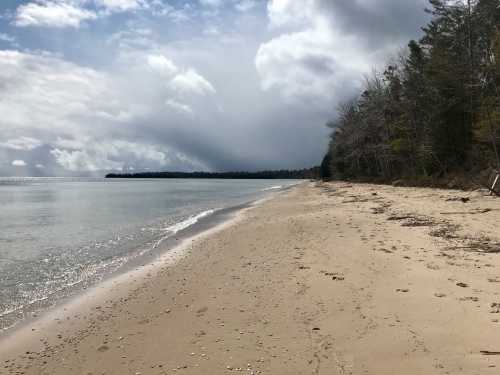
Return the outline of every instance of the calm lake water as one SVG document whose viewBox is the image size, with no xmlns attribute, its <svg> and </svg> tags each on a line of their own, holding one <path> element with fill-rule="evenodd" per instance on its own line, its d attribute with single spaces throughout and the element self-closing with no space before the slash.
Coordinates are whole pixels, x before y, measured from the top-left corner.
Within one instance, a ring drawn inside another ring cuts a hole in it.
<svg viewBox="0 0 500 375">
<path fill-rule="evenodd" d="M 115 180 L 93 179 L 27 178 L 0 178 L 0 329 L 6 329 L 38 310 L 48 307 L 63 298 L 96 283 L 103 278 L 124 268 L 135 259 L 155 250 L 162 241 L 195 224 L 201 219 L 206 220 L 218 210 L 250 202 L 298 182 L 297 181 L 263 180 Z"/>
</svg>

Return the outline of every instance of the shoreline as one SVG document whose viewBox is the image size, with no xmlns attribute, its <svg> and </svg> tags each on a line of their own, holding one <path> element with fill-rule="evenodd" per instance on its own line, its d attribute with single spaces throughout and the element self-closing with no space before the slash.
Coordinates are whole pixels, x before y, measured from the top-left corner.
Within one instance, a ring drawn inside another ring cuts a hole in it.
<svg viewBox="0 0 500 375">
<path fill-rule="evenodd" d="M 112 292 L 116 284 L 120 285 L 130 278 L 140 280 L 148 273 L 153 271 L 161 265 L 172 267 L 181 259 L 186 256 L 186 249 L 190 243 L 197 241 L 237 222 L 246 210 L 264 203 L 274 197 L 291 189 L 296 185 L 277 188 L 273 187 L 266 197 L 236 205 L 212 210 L 211 214 L 202 216 L 193 224 L 181 229 L 171 235 L 159 240 L 149 252 L 133 258 L 119 269 L 105 276 L 96 283 L 87 288 L 80 289 L 54 302 L 50 306 L 25 313 L 26 317 L 11 326 L 0 331 L 0 355 L 8 343 L 21 337 L 23 341 L 28 341 L 34 326 L 43 326 L 55 319 L 63 319 L 86 304 L 88 300 L 99 301 L 105 298 L 106 294 Z"/>
<path fill-rule="evenodd" d="M 30 227 L 29 223 L 37 220 L 36 214 L 30 221 L 29 209 L 17 212 L 13 204 L 7 205 L 6 213 L 13 211 L 16 229 L 10 229 L 7 225 L 4 235 L 8 240 L 0 260 L 4 286 L 0 306 L 0 337 L 13 330 L 25 321 L 30 320 L 107 279 L 150 261 L 167 249 L 175 246 L 179 237 L 189 237 L 211 226 L 228 213 L 269 194 L 265 189 L 270 186 L 270 182 L 253 184 L 238 193 L 237 189 L 241 184 L 221 183 L 229 188 L 219 198 L 217 191 L 208 190 L 203 192 L 198 206 L 196 194 L 183 204 L 183 198 L 174 198 L 172 208 L 162 200 L 161 192 L 175 189 L 178 183 L 168 184 L 146 181 L 145 187 L 160 196 L 151 196 L 143 203 L 136 199 L 126 199 L 127 194 L 133 195 L 134 185 L 120 183 L 120 195 L 112 199 L 105 198 L 94 212 L 85 209 L 80 218 L 76 212 L 73 220 L 62 223 L 49 219 L 46 225 Z M 41 186 L 48 191 L 75 191 L 89 183 L 88 179 L 75 179 L 81 183 L 72 185 L 73 179 L 57 179 L 71 184 L 53 184 L 50 179 L 42 178 Z M 86 192 L 86 207 L 90 207 L 103 197 L 111 184 L 102 183 L 101 179 L 91 179 L 97 183 L 99 194 L 92 198 Z M 55 204 L 63 210 L 71 209 L 63 207 L 68 200 L 62 200 Z M 39 184 L 30 184 L 23 179 L 28 184 L 27 189 L 37 191 Z M 31 243 L 22 242 L 21 236 L 29 236 Z M 206 185 L 216 189 L 219 183 Z M 285 187 L 293 183 L 280 181 Z M 75 223 L 79 220 L 83 221 L 80 228 Z M 157 200 L 161 200 L 161 207 L 156 207 Z M 132 208 L 129 212 L 120 205 Z M 188 183 L 186 190 L 193 190 Z M 227 200 L 223 198 L 228 193 Z"/>
<path fill-rule="evenodd" d="M 297 186 L 260 204 L 236 213 L 233 219 L 180 244 L 179 252 L 160 260 L 98 288 L 94 296 L 88 296 L 82 305 L 67 307 L 63 315 L 49 317 L 25 329 L 24 334 L 0 347 L 0 374 L 69 374 L 194 374 L 244 372 L 257 374 L 322 373 L 357 374 L 409 374 L 436 373 L 495 374 L 500 366 L 500 356 L 483 354 L 498 351 L 500 327 L 497 312 L 500 254 L 459 248 L 479 236 L 493 246 L 499 241 L 495 225 L 500 217 L 500 202 L 479 192 L 471 193 L 443 190 L 335 183 L 323 184 L 308 183 Z M 460 202 L 466 195 L 468 203 Z"/>
</svg>

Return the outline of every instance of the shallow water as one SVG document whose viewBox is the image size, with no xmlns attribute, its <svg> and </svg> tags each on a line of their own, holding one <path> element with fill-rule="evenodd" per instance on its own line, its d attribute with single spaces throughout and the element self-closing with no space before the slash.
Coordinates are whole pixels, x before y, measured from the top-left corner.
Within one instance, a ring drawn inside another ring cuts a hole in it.
<svg viewBox="0 0 500 375">
<path fill-rule="evenodd" d="M 54 304 L 60 299 L 94 284 L 103 278 L 122 269 L 133 260 L 154 250 L 164 240 L 208 217 L 218 210 L 242 204 L 264 197 L 272 192 L 296 183 L 295 181 L 259 180 L 117 180 L 93 179 L 26 178 L 0 178 L 0 329 L 6 329 L 36 311 Z"/>
</svg>

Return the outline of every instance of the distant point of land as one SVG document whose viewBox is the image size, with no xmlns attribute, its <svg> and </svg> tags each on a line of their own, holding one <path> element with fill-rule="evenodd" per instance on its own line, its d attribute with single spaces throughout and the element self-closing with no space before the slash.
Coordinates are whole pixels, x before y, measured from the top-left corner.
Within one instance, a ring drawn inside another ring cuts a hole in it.
<svg viewBox="0 0 500 375">
<path fill-rule="evenodd" d="M 153 179 L 221 179 L 315 179 L 319 178 L 319 167 L 313 167 L 313 168 L 297 170 L 260 171 L 256 172 L 247 172 L 243 171 L 235 172 L 156 172 L 126 173 L 117 174 L 113 173 L 106 175 L 106 178 L 130 178 Z"/>
</svg>

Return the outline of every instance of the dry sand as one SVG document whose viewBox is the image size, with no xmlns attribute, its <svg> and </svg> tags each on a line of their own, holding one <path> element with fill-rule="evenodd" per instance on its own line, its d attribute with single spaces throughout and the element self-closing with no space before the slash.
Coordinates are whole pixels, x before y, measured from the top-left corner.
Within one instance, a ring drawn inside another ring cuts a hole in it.
<svg viewBox="0 0 500 375">
<path fill-rule="evenodd" d="M 500 374 L 500 352 L 500 252 L 500 203 L 500 199 L 487 196 L 484 192 L 469 193 L 453 191 L 340 183 L 303 185 L 245 212 L 234 221 L 188 243 L 173 256 L 102 285 L 82 299 L 24 327 L 0 345 L 0 374 L 93 374 L 226 374 L 242 372 L 248 374 Z M 459 198 L 471 199 L 464 204 Z"/>
</svg>

